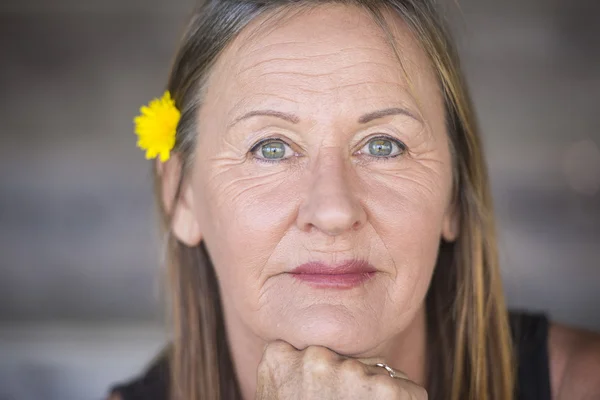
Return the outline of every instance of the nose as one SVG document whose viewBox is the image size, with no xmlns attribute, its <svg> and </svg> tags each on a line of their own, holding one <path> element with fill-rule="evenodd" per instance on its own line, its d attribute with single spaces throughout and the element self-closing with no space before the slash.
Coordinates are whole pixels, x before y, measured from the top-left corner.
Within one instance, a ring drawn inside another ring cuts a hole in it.
<svg viewBox="0 0 600 400">
<path fill-rule="evenodd" d="M 367 217 L 366 212 L 358 198 L 350 176 L 350 168 L 342 157 L 330 154 L 329 157 L 321 157 L 313 168 L 306 195 L 299 209 L 297 223 L 300 229 L 306 232 L 317 230 L 329 236 L 336 236 L 346 232 L 359 229 L 365 222 Z"/>
</svg>

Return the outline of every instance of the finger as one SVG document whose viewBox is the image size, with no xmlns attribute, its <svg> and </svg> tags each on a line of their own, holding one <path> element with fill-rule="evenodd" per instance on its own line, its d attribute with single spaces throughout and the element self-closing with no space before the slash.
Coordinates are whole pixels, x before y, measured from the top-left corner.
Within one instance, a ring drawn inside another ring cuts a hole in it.
<svg viewBox="0 0 600 400">
<path fill-rule="evenodd" d="M 272 371 L 276 371 L 284 374 L 290 366 L 295 364 L 295 360 L 299 358 L 300 352 L 290 344 L 284 341 L 278 340 L 269 343 L 265 346 L 262 357 L 258 369 L 259 373 L 268 374 Z"/>
<path fill-rule="evenodd" d="M 370 389 L 371 398 L 386 399 L 404 399 L 427 400 L 427 395 L 426 390 L 409 379 L 406 374 L 400 373 L 396 371 L 395 378 L 391 378 L 385 368 L 376 366 L 378 359 L 366 359 L 344 358 L 341 363 L 338 369 L 340 380 L 344 385 L 351 386 L 359 382 L 365 383 Z"/>
<path fill-rule="evenodd" d="M 373 386 L 375 394 L 374 397 L 384 399 L 402 399 L 427 400 L 428 396 L 427 391 L 422 387 L 418 385 L 414 382 L 408 379 L 396 378 L 391 378 L 388 376 L 377 375 L 372 377 Z"/>
<path fill-rule="evenodd" d="M 257 376 L 256 399 L 269 399 L 278 398 L 277 390 L 281 386 L 280 383 L 285 377 L 291 374 L 293 366 L 301 353 L 287 342 L 279 340 L 267 344 L 264 348 L 261 360 L 257 369 Z"/>
</svg>

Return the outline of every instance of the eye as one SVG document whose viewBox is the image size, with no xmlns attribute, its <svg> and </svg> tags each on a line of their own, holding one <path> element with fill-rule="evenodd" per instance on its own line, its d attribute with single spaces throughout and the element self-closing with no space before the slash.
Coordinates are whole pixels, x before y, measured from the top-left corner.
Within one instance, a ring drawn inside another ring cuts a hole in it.
<svg viewBox="0 0 600 400">
<path fill-rule="evenodd" d="M 387 137 L 375 137 L 368 141 L 359 152 L 363 154 L 378 158 L 391 158 L 397 156 L 401 154 L 406 150 L 406 146 L 401 142 L 391 138 Z"/>
<path fill-rule="evenodd" d="M 261 161 L 271 162 L 275 162 L 279 161 L 284 160 L 294 155 L 293 150 L 286 143 L 281 140 L 277 139 L 267 139 L 256 144 L 251 150 L 255 158 Z"/>
</svg>

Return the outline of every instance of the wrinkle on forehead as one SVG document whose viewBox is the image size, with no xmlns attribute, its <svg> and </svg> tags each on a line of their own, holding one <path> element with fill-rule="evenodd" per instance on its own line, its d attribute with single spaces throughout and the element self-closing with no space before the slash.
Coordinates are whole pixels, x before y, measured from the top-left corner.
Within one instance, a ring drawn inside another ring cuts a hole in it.
<svg viewBox="0 0 600 400">
<path fill-rule="evenodd" d="M 325 4 L 319 6 L 288 8 L 274 12 L 250 24 L 234 42 L 231 50 L 237 60 L 258 60 L 258 63 L 246 62 L 241 63 L 239 72 L 266 63 L 279 60 L 272 55 L 288 54 L 287 57 L 279 58 L 280 61 L 288 61 L 327 62 L 328 58 L 335 56 L 351 65 L 360 61 L 356 59 L 357 54 L 371 53 L 365 61 L 375 57 L 380 59 L 382 54 L 386 55 L 390 66 L 397 65 L 392 48 L 386 43 L 384 31 L 378 27 L 366 10 L 355 6 Z M 304 40 L 290 40 L 290 28 L 293 35 L 301 32 Z M 335 42 L 335 52 L 322 51 L 323 47 Z M 308 28 L 301 24 L 301 18 L 310 18 L 312 23 Z M 339 47 L 340 39 L 348 44 L 344 47 Z M 363 46 L 365 38 L 370 38 L 367 46 Z M 362 43 L 353 41 L 353 36 L 357 39 L 363 39 Z M 331 18 L 331 12 L 335 13 L 335 18 Z"/>
<path fill-rule="evenodd" d="M 428 73 L 433 73 L 430 61 L 413 33 L 400 15 L 383 7 L 381 11 L 386 25 L 387 31 L 382 28 L 372 13 L 362 6 L 334 3 L 316 4 L 286 6 L 272 11 L 251 22 L 233 42 L 230 50 L 235 58 L 241 59 L 254 56 L 256 52 L 267 55 L 275 48 L 279 48 L 283 46 L 304 46 L 304 50 L 310 50 L 310 46 L 318 46 L 332 37 L 322 35 L 323 31 L 331 34 L 331 28 L 335 28 L 335 36 L 347 39 L 354 34 L 358 34 L 361 39 L 370 38 L 370 47 L 364 47 L 358 46 L 349 40 L 346 48 L 335 49 L 342 55 L 345 51 L 369 50 L 386 55 L 390 64 L 398 68 L 398 62 L 412 64 L 422 70 L 424 66 Z M 309 41 L 290 40 L 286 27 L 296 24 L 295 17 L 304 17 L 324 21 L 319 25 L 310 27 Z M 331 19 L 331 14 L 335 14 L 335 18 Z"/>
<path fill-rule="evenodd" d="M 377 23 L 369 12 L 359 7 L 335 4 L 279 10 L 258 18 L 245 28 L 220 57 L 215 68 L 211 86 L 219 97 L 227 102 L 227 119 L 234 118 L 235 110 L 258 102 L 277 103 L 276 97 L 286 102 L 293 109 L 299 107 L 301 102 L 296 95 L 300 92 L 317 95 L 330 94 L 358 96 L 366 100 L 372 100 L 383 92 L 377 85 L 398 93 L 398 101 L 414 104 L 413 109 L 421 115 L 431 113 L 422 108 L 434 108 L 443 109 L 442 96 L 430 61 L 410 30 L 398 15 L 386 15 L 391 33 L 395 37 L 394 47 L 388 40 L 385 32 Z M 310 18 L 308 27 L 303 25 L 302 18 Z M 356 91 L 341 92 L 354 86 Z M 428 124 L 430 118 L 425 115 L 423 120 Z M 361 71 L 360 76 L 352 71 Z"/>
</svg>

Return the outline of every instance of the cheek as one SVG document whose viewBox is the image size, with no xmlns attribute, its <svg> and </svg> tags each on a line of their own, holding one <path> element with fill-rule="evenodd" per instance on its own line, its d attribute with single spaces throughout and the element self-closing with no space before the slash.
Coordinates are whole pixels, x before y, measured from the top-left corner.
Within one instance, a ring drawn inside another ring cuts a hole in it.
<svg viewBox="0 0 600 400">
<path fill-rule="evenodd" d="M 448 206 L 451 177 L 442 169 L 438 169 L 411 167 L 380 175 L 372 179 L 373 175 L 363 176 L 362 180 L 368 188 L 368 201 L 365 207 L 369 210 L 371 223 L 376 225 L 386 232 L 386 236 L 404 243 L 416 243 L 425 238 L 439 239 L 444 215 Z"/>
<path fill-rule="evenodd" d="M 444 217 L 447 207 L 450 189 L 450 177 L 443 170 L 437 171 L 429 169 L 410 168 L 375 180 L 368 186 L 369 200 L 366 207 L 369 212 L 369 222 L 389 253 L 394 265 L 395 272 L 394 287 L 395 296 L 400 297 L 404 300 L 399 302 L 402 308 L 406 308 L 406 302 L 419 302 L 426 292 L 435 264 L 441 236 Z"/>
<path fill-rule="evenodd" d="M 284 236 L 294 222 L 298 205 L 297 185 L 288 172 L 277 171 L 275 167 L 271 173 L 258 175 L 242 175 L 239 168 L 234 168 L 201 180 L 196 186 L 196 193 L 200 192 L 200 200 L 195 206 L 204 237 L 222 285 L 232 286 L 243 291 L 253 291 L 261 286 L 268 275 L 270 266 L 269 259 Z"/>
</svg>

